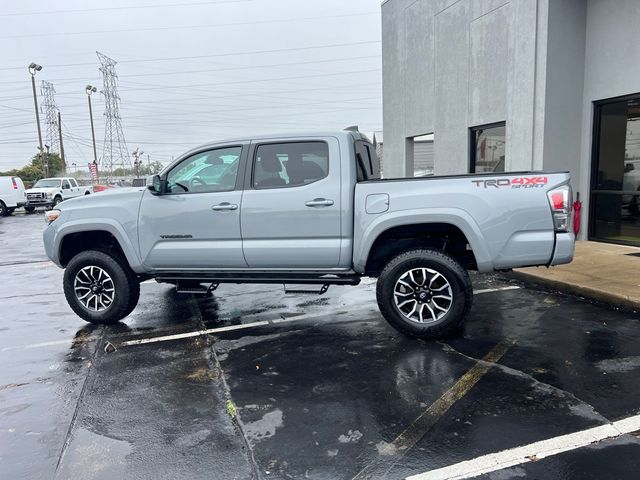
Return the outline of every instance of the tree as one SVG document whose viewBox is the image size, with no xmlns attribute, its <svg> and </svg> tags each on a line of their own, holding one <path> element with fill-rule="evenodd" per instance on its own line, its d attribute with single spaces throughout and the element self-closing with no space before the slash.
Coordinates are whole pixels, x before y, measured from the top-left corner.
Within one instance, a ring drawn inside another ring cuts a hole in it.
<svg viewBox="0 0 640 480">
<path fill-rule="evenodd" d="M 48 163 L 49 167 L 48 172 L 48 176 L 56 176 L 64 172 L 64 167 L 61 159 L 58 153 L 48 153 Z M 31 165 L 40 168 L 43 173 L 44 171 L 44 165 L 47 154 L 45 153 L 43 154 L 37 154 L 32 158 Z"/>
<path fill-rule="evenodd" d="M 19 177 L 29 186 L 45 176 L 44 171 L 44 157 L 46 153 L 42 155 L 36 154 L 31 160 L 31 162 L 20 169 L 15 169 L 5 172 L 0 172 L 0 176 L 15 176 Z M 61 174 L 64 170 L 61 158 L 57 153 L 50 153 L 48 161 L 49 165 L 49 171 L 48 176 L 55 176 Z"/>
</svg>

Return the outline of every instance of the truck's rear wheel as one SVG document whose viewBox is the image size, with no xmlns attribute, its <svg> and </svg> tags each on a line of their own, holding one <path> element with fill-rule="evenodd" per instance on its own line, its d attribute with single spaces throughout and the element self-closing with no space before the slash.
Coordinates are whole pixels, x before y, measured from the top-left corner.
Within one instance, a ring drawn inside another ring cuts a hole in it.
<svg viewBox="0 0 640 480">
<path fill-rule="evenodd" d="M 378 304 L 382 314 L 393 327 L 408 335 L 420 338 L 433 338 L 446 336 L 455 331 L 461 324 L 471 307 L 473 295 L 471 282 L 467 271 L 452 257 L 437 251 L 425 249 L 406 251 L 393 258 L 386 266 L 378 279 L 376 292 Z"/>
<path fill-rule="evenodd" d="M 8 215 L 8 211 L 6 206 L 0 199 L 0 216 L 4 216 Z"/>
<path fill-rule="evenodd" d="M 88 322 L 99 324 L 110 324 L 115 323 L 128 315 L 135 307 L 139 298 L 140 288 L 138 280 L 123 260 L 116 256 L 103 251 L 95 250 L 89 250 L 80 253 L 71 259 L 64 272 L 64 291 L 66 299 L 75 313 Z"/>
</svg>

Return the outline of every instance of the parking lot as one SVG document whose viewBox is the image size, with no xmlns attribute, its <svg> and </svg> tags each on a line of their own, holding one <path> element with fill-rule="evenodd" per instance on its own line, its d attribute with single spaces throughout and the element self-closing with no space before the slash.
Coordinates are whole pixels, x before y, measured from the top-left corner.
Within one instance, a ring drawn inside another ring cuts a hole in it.
<svg viewBox="0 0 640 480">
<path fill-rule="evenodd" d="M 445 341 L 420 341 L 400 335 L 382 319 L 375 301 L 375 283 L 369 279 L 357 287 L 333 287 L 323 296 L 285 295 L 280 285 L 223 285 L 211 296 L 176 295 L 171 285 L 143 282 L 140 304 L 124 322 L 112 327 L 91 327 L 73 314 L 62 295 L 62 271 L 46 259 L 41 242 L 42 214 L 17 214 L 0 219 L 0 462 L 3 478 L 115 479 L 120 478 L 312 479 L 403 478 L 424 473 L 423 478 L 466 478 L 499 458 L 485 456 L 524 445 L 530 448 L 505 468 L 495 468 L 479 478 L 634 479 L 640 466 L 640 442 L 635 435 L 640 393 L 640 316 L 591 304 L 581 299 L 529 288 L 504 276 L 474 276 L 475 303 L 463 331 Z M 566 435 L 587 430 L 586 440 Z"/>
</svg>

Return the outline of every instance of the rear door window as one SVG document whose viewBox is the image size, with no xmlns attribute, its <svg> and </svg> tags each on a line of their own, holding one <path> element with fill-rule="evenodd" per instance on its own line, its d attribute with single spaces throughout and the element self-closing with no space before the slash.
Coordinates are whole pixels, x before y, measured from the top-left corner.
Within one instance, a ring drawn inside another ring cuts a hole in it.
<svg viewBox="0 0 640 480">
<path fill-rule="evenodd" d="M 321 141 L 311 141 L 309 142 L 295 142 L 264 144 L 258 146 L 254 157 L 252 184 L 255 189 L 279 188 L 300 186 L 309 184 L 327 177 L 329 170 L 329 156 L 328 145 Z"/>
</svg>

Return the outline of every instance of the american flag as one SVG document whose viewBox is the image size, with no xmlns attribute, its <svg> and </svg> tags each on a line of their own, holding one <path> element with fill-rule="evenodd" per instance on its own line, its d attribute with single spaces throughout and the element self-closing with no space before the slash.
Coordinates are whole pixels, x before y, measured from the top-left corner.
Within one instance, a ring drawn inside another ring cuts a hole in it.
<svg viewBox="0 0 640 480">
<path fill-rule="evenodd" d="M 97 164 L 90 162 L 88 165 L 89 171 L 91 175 L 92 181 L 97 182 L 98 180 L 98 175 Z"/>
</svg>

